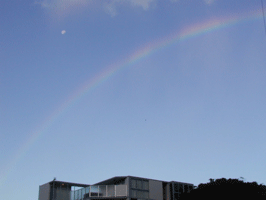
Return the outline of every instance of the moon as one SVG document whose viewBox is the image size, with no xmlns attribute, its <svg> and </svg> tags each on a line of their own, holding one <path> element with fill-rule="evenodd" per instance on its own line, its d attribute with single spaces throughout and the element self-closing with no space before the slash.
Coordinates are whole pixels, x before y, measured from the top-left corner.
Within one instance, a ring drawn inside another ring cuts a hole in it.
<svg viewBox="0 0 266 200">
<path fill-rule="evenodd" d="M 63 35 L 67 32 L 64 30 L 62 30 L 61 33 Z"/>
</svg>

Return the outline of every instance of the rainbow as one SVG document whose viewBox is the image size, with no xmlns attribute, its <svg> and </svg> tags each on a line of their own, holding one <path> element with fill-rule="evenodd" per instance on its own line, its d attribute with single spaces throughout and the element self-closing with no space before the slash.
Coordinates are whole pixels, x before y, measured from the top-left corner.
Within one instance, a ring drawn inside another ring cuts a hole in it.
<svg viewBox="0 0 266 200">
<path fill-rule="evenodd" d="M 91 91 L 99 85 L 107 81 L 109 77 L 113 76 L 118 73 L 118 72 L 131 66 L 152 54 L 162 49 L 178 43 L 182 41 L 190 39 L 196 37 L 224 28 L 228 27 L 241 22 L 251 21 L 253 20 L 262 19 L 263 15 L 261 10 L 256 10 L 244 15 L 231 16 L 227 18 L 217 19 L 212 19 L 203 23 L 196 24 L 189 27 L 184 28 L 180 31 L 173 34 L 159 41 L 148 44 L 131 55 L 125 59 L 107 67 L 100 73 L 92 79 L 87 81 L 81 88 L 76 91 L 57 109 L 33 132 L 29 138 L 19 149 L 8 165 L 6 167 L 1 173 L 0 185 L 2 185 L 12 170 L 28 151 L 32 145 L 47 130 L 64 111 L 76 102 L 86 94 Z"/>
</svg>

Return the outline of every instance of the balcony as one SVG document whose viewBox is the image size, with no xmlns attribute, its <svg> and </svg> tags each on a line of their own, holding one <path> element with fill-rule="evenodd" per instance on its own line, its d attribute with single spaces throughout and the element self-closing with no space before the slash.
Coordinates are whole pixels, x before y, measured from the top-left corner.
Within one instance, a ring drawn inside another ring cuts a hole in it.
<svg viewBox="0 0 266 200">
<path fill-rule="evenodd" d="M 92 185 L 94 186 L 90 186 L 77 190 L 71 191 L 71 200 L 85 200 L 103 198 L 112 198 L 117 197 L 117 198 L 121 197 L 126 197 L 127 195 L 127 185 Z"/>
</svg>

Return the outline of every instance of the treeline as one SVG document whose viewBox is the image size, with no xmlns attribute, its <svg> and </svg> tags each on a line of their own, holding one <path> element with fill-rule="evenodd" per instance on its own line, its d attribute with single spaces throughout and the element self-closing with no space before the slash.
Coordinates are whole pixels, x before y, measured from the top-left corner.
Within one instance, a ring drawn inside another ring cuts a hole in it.
<svg viewBox="0 0 266 200">
<path fill-rule="evenodd" d="M 257 182 L 244 182 L 243 180 L 235 179 L 228 179 L 222 178 L 220 179 L 210 179 L 209 178 L 210 182 L 204 184 L 200 184 L 191 191 L 188 193 L 184 193 L 180 196 L 180 200 L 197 200 L 201 199 L 208 200 L 220 199 L 233 200 L 239 199 L 262 200 L 266 200 L 266 186 L 262 184 L 258 184 Z"/>
</svg>

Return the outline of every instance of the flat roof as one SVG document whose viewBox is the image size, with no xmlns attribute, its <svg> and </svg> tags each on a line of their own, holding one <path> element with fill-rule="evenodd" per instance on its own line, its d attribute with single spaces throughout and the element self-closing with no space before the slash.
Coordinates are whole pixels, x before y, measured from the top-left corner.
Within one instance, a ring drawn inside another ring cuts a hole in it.
<svg viewBox="0 0 266 200">
<path fill-rule="evenodd" d="M 102 185 L 111 184 L 115 182 L 117 182 L 123 180 L 127 178 L 127 176 L 117 176 L 110 178 L 100 182 L 93 184 L 96 185 Z"/>
<path fill-rule="evenodd" d="M 158 181 L 168 183 L 172 183 L 172 182 L 176 183 L 180 183 L 185 184 L 194 185 L 191 183 L 176 181 L 165 181 L 153 179 L 141 177 L 132 176 L 128 176 L 128 177 L 135 178 L 143 179 L 150 180 Z"/>
<path fill-rule="evenodd" d="M 142 177 L 133 176 L 127 175 L 129 176 L 116 176 L 99 182 L 92 185 L 102 185 L 115 184 L 115 183 L 125 179 L 128 177 L 133 178 L 142 179 L 158 181 L 168 183 L 179 183 L 191 185 L 195 185 L 191 183 L 190 183 L 175 181 L 165 181 L 153 179 L 146 178 Z M 60 184 L 65 184 L 71 186 L 81 187 L 85 187 L 92 186 L 89 184 L 84 184 L 68 182 L 62 181 L 54 180 L 47 183 L 51 184 L 55 183 Z"/>
<path fill-rule="evenodd" d="M 194 185 L 191 183 L 176 181 L 165 181 L 153 179 L 141 177 L 133 176 L 130 175 L 126 176 L 116 176 L 105 180 L 97 183 L 93 185 L 97 185 L 104 184 L 102 185 L 108 184 L 112 184 L 110 183 L 116 182 L 120 180 L 122 180 L 128 177 L 133 178 L 142 179 L 151 180 L 163 182 L 168 183 L 173 183 L 171 182 L 177 183 L 181 183 L 183 184 Z"/>
<path fill-rule="evenodd" d="M 54 180 L 47 183 L 51 184 L 50 185 L 54 183 L 61 184 L 65 184 L 70 186 L 83 187 L 87 187 L 91 185 L 87 184 L 85 184 L 75 183 L 62 181 Z"/>
</svg>

